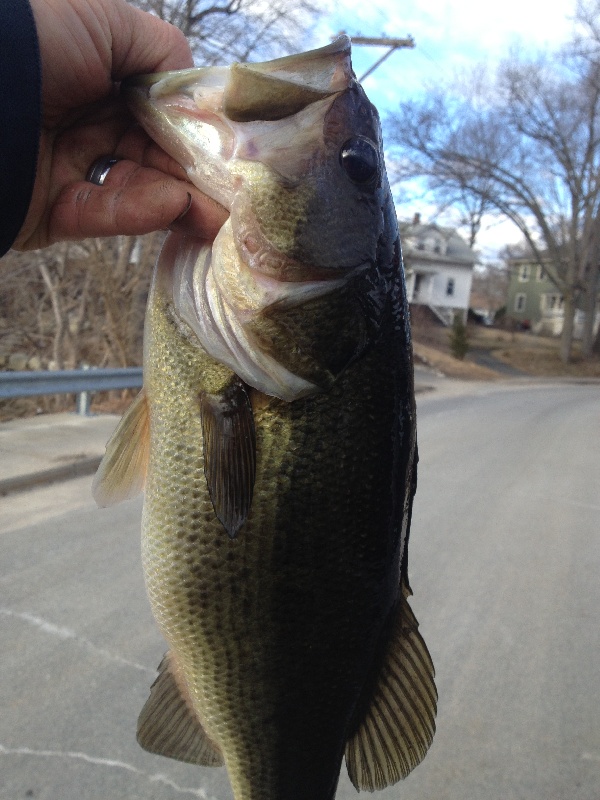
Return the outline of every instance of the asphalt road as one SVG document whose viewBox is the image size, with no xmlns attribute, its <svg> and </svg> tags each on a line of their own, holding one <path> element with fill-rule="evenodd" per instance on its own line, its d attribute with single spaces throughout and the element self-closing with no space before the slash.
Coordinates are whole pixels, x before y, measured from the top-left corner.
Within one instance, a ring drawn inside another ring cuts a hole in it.
<svg viewBox="0 0 600 800">
<path fill-rule="evenodd" d="M 381 800 L 600 800 L 600 386 L 545 386 L 508 388 L 480 385 L 470 394 L 430 392 L 419 396 L 420 473 L 410 553 L 413 606 L 437 667 L 440 699 L 436 740 L 424 763 L 404 783 L 373 796 Z M 135 722 L 165 647 L 150 617 L 143 589 L 139 553 L 139 501 L 100 512 L 89 498 L 89 479 L 85 478 L 0 499 L 0 800 L 180 800 L 185 797 L 224 800 L 232 797 L 223 771 L 193 767 L 144 753 L 135 743 Z M 357 795 L 343 774 L 337 800 L 348 800 Z"/>
</svg>

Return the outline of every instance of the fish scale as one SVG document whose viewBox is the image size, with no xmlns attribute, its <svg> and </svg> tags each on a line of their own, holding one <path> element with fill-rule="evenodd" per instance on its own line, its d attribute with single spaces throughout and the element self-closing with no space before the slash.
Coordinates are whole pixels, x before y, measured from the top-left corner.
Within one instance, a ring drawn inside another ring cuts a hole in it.
<svg viewBox="0 0 600 800">
<path fill-rule="evenodd" d="M 151 433 L 155 452 L 160 454 L 159 468 L 148 470 L 153 479 L 147 488 L 144 514 L 143 559 L 149 597 L 160 628 L 179 658 L 191 674 L 202 675 L 202 680 L 189 684 L 189 690 L 204 708 L 203 722 L 211 738 L 237 750 L 245 739 L 253 742 L 259 733 L 266 738 L 256 714 L 236 716 L 239 705 L 251 697 L 255 706 L 264 709 L 267 697 L 256 697 L 258 682 L 252 679 L 252 671 L 260 662 L 261 639 L 259 633 L 264 592 L 244 579 L 244 572 L 256 572 L 257 561 L 268 557 L 269 539 L 265 536 L 254 540 L 255 547 L 251 550 L 229 540 L 213 511 L 203 472 L 202 432 L 199 418 L 197 388 L 206 366 L 197 350 L 189 347 L 167 315 L 154 308 L 148 327 L 153 332 L 147 342 L 156 356 L 147 369 L 147 385 L 151 392 L 156 379 L 157 411 Z M 262 785 L 264 766 L 256 766 L 252 748 L 242 758 L 246 771 Z M 174 387 L 182 403 L 173 405 Z M 179 358 L 172 358 L 174 339 Z M 172 587 L 165 604 L 165 585 Z M 161 399 L 166 412 L 161 415 Z"/>
</svg>

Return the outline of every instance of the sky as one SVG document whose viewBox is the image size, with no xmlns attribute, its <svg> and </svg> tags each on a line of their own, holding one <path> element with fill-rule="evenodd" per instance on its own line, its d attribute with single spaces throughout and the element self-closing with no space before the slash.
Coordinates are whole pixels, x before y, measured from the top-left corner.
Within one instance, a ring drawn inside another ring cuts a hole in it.
<svg viewBox="0 0 600 800">
<path fill-rule="evenodd" d="M 541 49 L 556 49 L 568 40 L 572 32 L 575 0 L 501 0 L 485 3 L 478 0 L 378 0 L 327 0 L 321 5 L 328 9 L 319 21 L 315 34 L 315 46 L 326 44 L 337 32 L 344 31 L 349 35 L 401 37 L 413 36 L 416 48 L 397 50 L 363 82 L 363 87 L 383 118 L 402 100 L 414 97 L 465 69 L 484 64 L 493 71 L 494 65 L 512 51 L 532 54 Z M 476 246 L 485 260 L 493 260 L 502 245 L 519 241 L 521 237 L 517 229 L 510 223 L 490 218 L 482 230 Z M 388 48 L 354 45 L 353 50 L 353 69 L 359 79 Z M 424 220 L 431 218 L 435 210 L 426 197 L 407 206 L 402 202 L 402 187 L 394 191 L 399 217 L 410 217 L 418 210 Z"/>
</svg>

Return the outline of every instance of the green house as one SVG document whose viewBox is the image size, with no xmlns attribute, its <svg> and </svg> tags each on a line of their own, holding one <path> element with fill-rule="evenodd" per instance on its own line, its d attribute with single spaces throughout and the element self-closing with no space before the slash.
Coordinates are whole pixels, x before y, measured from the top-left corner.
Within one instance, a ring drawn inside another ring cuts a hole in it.
<svg viewBox="0 0 600 800">
<path fill-rule="evenodd" d="M 507 292 L 506 315 L 508 320 L 525 329 L 530 329 L 535 333 L 543 335 L 560 336 L 564 321 L 564 305 L 562 293 L 549 278 L 544 269 L 530 256 L 508 258 L 509 280 Z M 575 311 L 574 334 L 576 338 L 581 338 L 583 327 L 583 312 L 579 310 Z M 594 330 L 597 330 L 600 319 L 600 305 L 597 306 Z"/>
</svg>

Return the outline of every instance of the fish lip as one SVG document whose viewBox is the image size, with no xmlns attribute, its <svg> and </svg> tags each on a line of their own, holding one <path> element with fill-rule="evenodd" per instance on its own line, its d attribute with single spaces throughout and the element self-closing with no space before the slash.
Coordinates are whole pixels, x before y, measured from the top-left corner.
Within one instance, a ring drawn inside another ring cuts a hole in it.
<svg viewBox="0 0 600 800">
<path fill-rule="evenodd" d="M 238 251 L 241 260 L 252 272 L 281 283 L 334 282 L 343 279 L 347 279 L 363 269 L 368 268 L 369 264 L 365 263 L 351 266 L 321 267 L 315 264 L 308 264 L 289 257 L 272 247 L 266 247 L 253 252 L 248 247 L 248 241 L 251 237 L 246 237 L 238 244 Z"/>
<path fill-rule="evenodd" d="M 223 88 L 227 80 L 229 67 L 193 67 L 187 69 L 167 71 L 131 76 L 123 80 L 120 85 L 120 91 L 128 98 L 131 94 L 142 93 L 149 100 L 156 100 L 176 91 L 192 96 L 189 88 L 201 82 L 210 87 Z M 202 82 L 203 77 L 208 80 Z"/>
</svg>

